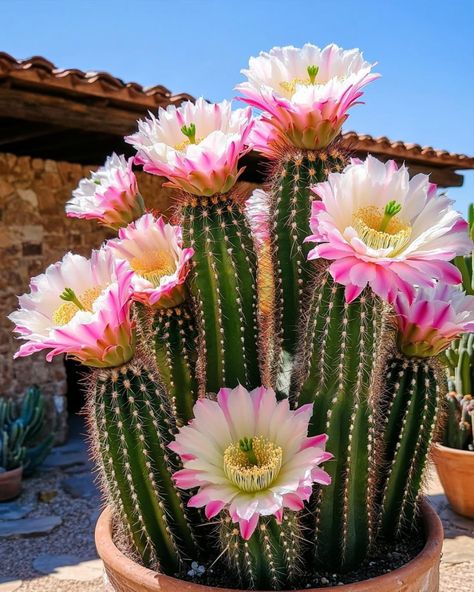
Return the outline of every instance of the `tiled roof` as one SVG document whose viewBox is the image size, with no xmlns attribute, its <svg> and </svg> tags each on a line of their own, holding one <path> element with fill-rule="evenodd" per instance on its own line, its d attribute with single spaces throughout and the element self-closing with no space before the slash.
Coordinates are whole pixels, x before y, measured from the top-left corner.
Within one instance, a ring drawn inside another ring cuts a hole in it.
<svg viewBox="0 0 474 592">
<path fill-rule="evenodd" d="M 47 90 L 86 95 L 90 97 L 105 98 L 122 103 L 130 103 L 150 108 L 165 104 L 179 103 L 192 97 L 186 93 L 182 93 L 174 95 L 165 87 L 161 85 L 146 88 L 135 82 L 126 82 L 105 72 L 87 72 L 77 69 L 58 69 L 52 62 L 38 55 L 21 61 L 4 52 L 0 52 L 0 80 L 7 79 L 19 85 L 32 87 L 33 86 Z"/>
<path fill-rule="evenodd" d="M 344 140 L 351 149 L 357 151 L 366 151 L 372 154 L 378 154 L 399 159 L 405 159 L 411 162 L 430 163 L 435 166 L 458 169 L 474 169 L 474 158 L 464 154 L 458 154 L 443 150 L 439 150 L 426 146 L 422 147 L 421 145 L 414 143 L 408 143 L 401 141 L 393 141 L 384 136 L 375 138 L 370 135 L 362 135 L 355 132 L 346 132 L 343 136 Z"/>
<path fill-rule="evenodd" d="M 134 82 L 126 82 L 105 72 L 86 72 L 76 69 L 60 69 L 43 57 L 37 56 L 19 61 L 5 52 L 0 52 L 0 82 L 5 79 L 18 86 L 40 89 L 45 92 L 74 94 L 92 98 L 103 99 L 129 105 L 131 109 L 147 108 L 152 109 L 161 105 L 178 104 L 193 97 L 187 93 L 173 94 L 165 87 L 161 85 L 146 88 Z M 344 141 L 351 150 L 370 153 L 411 162 L 453 169 L 474 169 L 474 157 L 421 146 L 417 144 L 391 140 L 384 136 L 376 138 L 369 135 L 362 135 L 355 132 L 345 132 Z"/>
</svg>

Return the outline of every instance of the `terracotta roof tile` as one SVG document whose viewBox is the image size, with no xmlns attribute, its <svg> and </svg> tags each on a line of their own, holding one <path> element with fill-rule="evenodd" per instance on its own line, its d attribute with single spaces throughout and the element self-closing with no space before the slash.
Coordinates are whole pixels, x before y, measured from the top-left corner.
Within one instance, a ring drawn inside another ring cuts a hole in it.
<svg viewBox="0 0 474 592">
<path fill-rule="evenodd" d="M 443 150 L 436 149 L 427 146 L 423 147 L 419 144 L 400 141 L 393 141 L 384 136 L 378 137 L 377 138 L 366 134 L 361 134 L 351 131 L 343 134 L 344 141 L 349 148 L 355 151 L 366 151 L 372 154 L 378 154 L 399 159 L 405 159 L 410 162 L 424 164 L 429 163 L 435 166 L 446 168 L 459 169 L 474 169 L 474 157 L 463 154 L 458 154 Z"/>
<path fill-rule="evenodd" d="M 0 52 L 0 80 L 7 79 L 18 85 L 39 87 L 43 89 L 110 99 L 118 102 L 153 108 L 165 104 L 177 104 L 192 97 L 188 93 L 172 94 L 170 90 L 161 85 L 146 88 L 135 82 L 126 82 L 105 72 L 87 72 L 77 69 L 59 69 L 50 61 L 40 56 L 34 56 L 28 59 L 18 60 L 4 52 Z"/>
<path fill-rule="evenodd" d="M 156 108 L 161 105 L 178 104 L 187 99 L 193 100 L 192 96 L 186 93 L 172 94 L 170 90 L 161 85 L 146 88 L 135 82 L 126 82 L 105 72 L 87 72 L 77 69 L 58 69 L 53 63 L 41 56 L 34 56 L 28 59 L 18 60 L 4 52 L 0 52 L 0 80 L 5 79 L 18 86 L 35 87 L 48 91 L 80 95 L 105 99 L 128 105 L 132 108 Z M 384 136 L 376 138 L 370 135 L 348 132 L 344 133 L 344 141 L 351 150 L 376 154 L 416 163 L 421 163 L 444 168 L 459 169 L 474 169 L 474 157 L 435 149 L 431 147 L 423 147 L 418 144 L 391 140 Z"/>
</svg>

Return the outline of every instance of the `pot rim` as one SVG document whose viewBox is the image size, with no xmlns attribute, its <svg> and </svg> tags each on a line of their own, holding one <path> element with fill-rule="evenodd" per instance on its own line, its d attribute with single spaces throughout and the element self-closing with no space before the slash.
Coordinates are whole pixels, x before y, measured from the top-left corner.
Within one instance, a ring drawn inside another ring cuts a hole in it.
<svg viewBox="0 0 474 592">
<path fill-rule="evenodd" d="M 188 584 L 190 591 L 201 592 L 209 591 L 220 592 L 239 592 L 239 589 L 212 587 L 192 582 L 188 582 L 169 576 L 160 574 L 142 566 L 130 559 L 117 548 L 112 539 L 112 512 L 110 507 L 106 507 L 101 514 L 97 522 L 95 534 L 95 541 L 98 553 L 105 565 L 113 566 L 114 570 L 126 579 L 140 582 L 144 589 L 160 591 L 166 582 L 174 585 L 176 590 L 181 589 L 175 586 Z M 308 592 L 319 590 L 326 592 L 366 592 L 366 585 L 369 580 L 372 586 L 386 586 L 391 583 L 395 588 L 400 585 L 400 581 L 411 581 L 414 572 L 428 571 L 429 567 L 439 561 L 444 535 L 443 527 L 439 516 L 427 500 L 423 499 L 421 505 L 421 512 L 426 543 L 418 555 L 404 565 L 388 573 L 366 580 L 340 586 L 334 586 L 301 590 L 285 591 L 289 592 Z"/>
<path fill-rule="evenodd" d="M 0 480 L 2 477 L 9 476 L 9 477 L 14 476 L 21 475 L 23 471 L 23 465 L 20 465 L 20 466 L 14 469 L 11 469 L 7 471 L 0 473 Z"/>
<path fill-rule="evenodd" d="M 432 448 L 440 453 L 450 454 L 455 455 L 469 457 L 474 461 L 474 451 L 458 449 L 449 447 L 444 445 L 440 443 L 433 443 Z"/>
</svg>

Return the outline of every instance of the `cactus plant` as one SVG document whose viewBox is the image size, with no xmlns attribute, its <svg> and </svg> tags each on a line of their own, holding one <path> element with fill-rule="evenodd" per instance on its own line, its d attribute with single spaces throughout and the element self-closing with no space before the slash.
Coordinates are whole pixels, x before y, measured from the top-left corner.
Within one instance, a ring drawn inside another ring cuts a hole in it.
<svg viewBox="0 0 474 592">
<path fill-rule="evenodd" d="M 443 437 L 443 443 L 448 447 L 460 449 L 473 449 L 474 445 L 473 435 L 474 409 L 472 402 L 472 394 L 474 390 L 474 333 L 466 333 L 453 341 L 446 350 L 445 355 L 448 373 L 448 383 L 450 391 L 446 396 L 445 409 L 447 415 Z M 469 255 L 455 257 L 454 262 L 462 276 L 462 286 L 467 294 L 474 294 L 474 279 L 473 270 L 474 250 Z M 474 221 L 474 204 L 470 204 L 468 210 L 469 235 L 473 237 Z"/>
<path fill-rule="evenodd" d="M 347 570 L 363 560 L 373 539 L 375 510 L 374 506 L 372 452 L 374 433 L 374 419 L 370 398 L 374 388 L 380 388 L 381 376 L 377 373 L 376 362 L 384 352 L 382 336 L 383 325 L 382 316 L 383 304 L 369 289 L 351 303 L 345 302 L 344 287 L 335 283 L 324 267 L 315 278 L 312 305 L 306 327 L 306 334 L 297 357 L 291 381 L 291 397 L 294 407 L 313 402 L 318 412 L 313 417 L 309 434 L 325 432 L 329 435 L 327 447 L 337 460 L 327 466 L 332 480 L 331 486 L 318 490 L 314 525 L 315 551 L 318 562 L 336 570 Z"/>
<path fill-rule="evenodd" d="M 252 388 L 261 384 L 258 344 L 259 340 L 256 277 L 257 269 L 255 248 L 249 226 L 241 205 L 234 195 L 226 194 L 200 199 L 190 196 L 182 205 L 182 220 L 184 244 L 194 249 L 189 283 L 194 302 L 203 377 L 201 381 L 204 392 L 217 392 L 222 385 L 233 387 L 240 383 Z"/>
<path fill-rule="evenodd" d="M 306 259 L 311 246 L 304 242 L 309 233 L 309 219 L 311 210 L 312 194 L 310 188 L 317 183 L 325 180 L 330 172 L 342 169 L 345 159 L 340 149 L 334 148 L 306 152 L 290 150 L 276 161 L 275 169 L 269 181 L 270 211 L 270 222 L 273 266 L 275 273 L 275 332 L 282 350 L 293 356 L 298 342 L 298 320 L 302 315 L 306 315 L 307 287 L 312 274 L 312 263 Z"/>
<path fill-rule="evenodd" d="M 49 453 L 54 441 L 54 435 L 50 433 L 45 435 L 44 416 L 44 399 L 40 390 L 37 386 L 33 386 L 28 389 L 23 397 L 20 408 L 12 400 L 0 399 L 0 466 L 9 471 L 20 466 L 24 466 L 24 473 L 27 477 L 39 466 Z"/>
<path fill-rule="evenodd" d="M 474 450 L 474 404 L 472 395 L 460 395 L 455 392 L 451 391 L 446 396 L 447 415 L 443 435 L 443 444 L 448 447 L 463 450 Z"/>
<path fill-rule="evenodd" d="M 382 420 L 379 456 L 379 460 L 385 464 L 386 471 L 380 474 L 380 488 L 382 492 L 379 526 L 383 535 L 387 538 L 394 535 L 399 536 L 411 530 L 416 516 L 430 445 L 433 440 L 437 426 L 439 408 L 445 391 L 445 377 L 440 363 L 434 359 L 411 358 L 400 353 L 387 361 L 386 372 L 386 390 L 383 404 L 379 410 Z"/>
<path fill-rule="evenodd" d="M 307 586 L 322 569 L 342 573 L 359 568 L 382 541 L 388 545 L 413 536 L 429 446 L 439 425 L 438 413 L 446 385 L 439 358 L 446 349 L 464 382 L 470 375 L 470 339 L 461 335 L 474 330 L 474 297 L 448 285 L 470 277 L 470 261 L 457 259 L 459 270 L 449 261 L 473 249 L 464 224 L 445 195 L 432 199 L 435 188 L 424 175 L 411 179 L 406 167 L 372 158 L 347 162 L 338 137 L 347 112 L 362 94 L 362 87 L 376 77 L 359 52 L 308 45 L 303 48 L 277 48 L 252 60 L 247 81 L 239 87 L 248 103 L 265 111 L 256 122 L 249 108 L 231 111 L 230 103 L 210 104 L 202 99 L 170 107 L 139 123 L 137 132 L 128 138 L 145 172 L 163 176 L 174 191 L 176 227 L 148 212 L 129 222 L 142 211 L 130 162 L 110 159 L 101 173 L 101 187 L 91 207 L 82 198 L 74 201 L 74 216 L 102 219 L 94 202 L 104 202 L 119 234 L 88 258 L 69 254 L 32 282 L 32 291 L 20 299 L 21 308 L 10 316 L 24 342 L 17 356 L 50 349 L 47 358 L 64 353 L 90 367 L 88 407 L 93 446 L 107 501 L 113 508 L 115 530 L 132 556 L 144 565 L 181 578 L 207 578 L 217 563 L 225 587 L 238 582 L 247 589 L 276 589 Z M 246 204 L 247 191 L 235 185 L 242 172 L 238 161 L 253 146 L 274 161 L 266 192 Z M 106 197 L 124 193 L 127 207 L 116 216 Z M 465 351 L 450 345 L 460 337 Z"/>
<path fill-rule="evenodd" d="M 173 436 L 174 422 L 169 401 L 165 397 L 153 365 L 137 355 L 133 361 L 118 368 L 97 370 L 91 377 L 91 392 L 88 400 L 90 424 L 94 437 L 96 457 L 102 468 L 105 490 L 128 530 L 134 547 L 146 565 L 172 573 L 178 572 L 184 557 L 196 557 L 198 553 L 193 530 L 185 511 L 182 497 L 170 477 L 177 465 L 174 456 L 167 448 Z"/>
</svg>

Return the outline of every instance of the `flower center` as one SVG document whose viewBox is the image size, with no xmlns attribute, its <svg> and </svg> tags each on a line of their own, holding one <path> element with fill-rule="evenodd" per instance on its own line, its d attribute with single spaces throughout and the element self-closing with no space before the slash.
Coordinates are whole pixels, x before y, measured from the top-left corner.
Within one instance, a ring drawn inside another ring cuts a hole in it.
<svg viewBox="0 0 474 592">
<path fill-rule="evenodd" d="M 228 479 L 241 490 L 247 492 L 254 492 L 263 490 L 269 487 L 279 474 L 282 463 L 282 449 L 270 441 L 260 436 L 245 438 L 228 446 L 224 453 L 224 471 Z"/>
<path fill-rule="evenodd" d="M 70 322 L 77 312 L 80 310 L 92 311 L 93 304 L 103 291 L 103 287 L 97 286 L 86 290 L 78 296 L 71 289 L 67 288 L 64 291 L 60 296 L 65 302 L 58 307 L 53 313 L 52 318 L 54 325 L 59 326 L 63 326 Z"/>
<path fill-rule="evenodd" d="M 389 202 L 384 210 L 375 206 L 370 206 L 357 210 L 353 217 L 352 225 L 356 230 L 361 240 L 369 247 L 375 249 L 393 249 L 389 256 L 393 256 L 408 243 L 411 235 L 411 226 L 396 217 L 402 207 L 394 202 Z"/>
<path fill-rule="evenodd" d="M 319 71 L 319 66 L 311 65 L 307 67 L 308 78 L 303 79 L 299 78 L 294 78 L 290 81 L 284 81 L 279 83 L 281 88 L 288 92 L 291 96 L 295 93 L 297 85 L 302 85 L 306 86 L 322 84 L 322 82 L 316 82 L 316 78 Z"/>
<path fill-rule="evenodd" d="M 203 138 L 196 138 L 196 127 L 194 123 L 190 123 L 189 126 L 184 125 L 180 128 L 182 133 L 187 139 L 182 142 L 173 146 L 176 151 L 184 151 L 189 145 L 194 144 L 199 144 Z"/>
<path fill-rule="evenodd" d="M 168 251 L 148 251 L 140 256 L 133 258 L 130 262 L 132 268 L 136 273 L 149 281 L 155 286 L 159 286 L 162 277 L 175 274 L 176 268 L 176 263 L 173 257 Z"/>
</svg>

